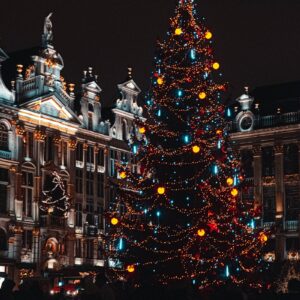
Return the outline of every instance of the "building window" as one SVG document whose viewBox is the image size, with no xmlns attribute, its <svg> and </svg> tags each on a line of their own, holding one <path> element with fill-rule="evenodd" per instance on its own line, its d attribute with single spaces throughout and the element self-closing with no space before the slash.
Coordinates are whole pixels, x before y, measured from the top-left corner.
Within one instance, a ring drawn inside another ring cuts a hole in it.
<svg viewBox="0 0 300 300">
<path fill-rule="evenodd" d="M 82 227 L 82 204 L 80 203 L 76 203 L 75 206 L 75 214 L 76 218 L 75 222 L 77 227 Z"/>
<path fill-rule="evenodd" d="M 76 168 L 76 193 L 82 194 L 83 192 L 83 169 Z"/>
<path fill-rule="evenodd" d="M 253 176 L 253 155 L 251 150 L 242 150 L 241 153 L 241 163 L 242 171 L 244 172 L 245 178 L 252 178 Z"/>
<path fill-rule="evenodd" d="M 44 160 L 47 162 L 53 160 L 53 152 L 54 148 L 53 147 L 54 143 L 53 142 L 53 138 L 51 136 L 47 136 L 45 140 L 44 155 Z"/>
<path fill-rule="evenodd" d="M 22 174 L 22 185 L 23 205 L 23 212 L 25 216 L 30 217 L 32 216 L 32 211 L 33 191 L 33 173 L 31 172 L 23 171 Z"/>
<path fill-rule="evenodd" d="M 87 195 L 93 196 L 94 194 L 94 188 L 93 190 L 94 184 L 94 172 L 88 171 L 86 173 L 86 191 Z"/>
<path fill-rule="evenodd" d="M 284 174 L 288 175 L 289 174 L 297 174 L 299 171 L 299 161 L 298 146 L 295 144 L 292 144 L 288 145 L 284 145 Z"/>
<path fill-rule="evenodd" d="M 0 193 L 1 197 L 0 206 L 0 213 L 5 214 L 7 211 L 7 188 L 9 183 L 8 176 L 8 170 L 6 169 L 0 169 Z"/>
<path fill-rule="evenodd" d="M 87 258 L 89 259 L 93 259 L 94 243 L 95 242 L 91 239 L 88 239 L 87 242 Z"/>
<path fill-rule="evenodd" d="M 86 210 L 87 214 L 86 218 L 86 222 L 90 225 L 94 225 L 94 208 L 93 199 L 91 198 L 89 199 L 87 199 Z"/>
<path fill-rule="evenodd" d="M 0 229 L 0 251 L 7 251 L 8 249 L 8 245 L 6 232 L 1 228 Z"/>
<path fill-rule="evenodd" d="M 300 209 L 300 187 L 298 182 L 296 183 L 286 183 L 285 186 L 285 193 L 286 213 L 286 220 L 297 220 L 299 219 Z"/>
<path fill-rule="evenodd" d="M 274 176 L 275 174 L 275 169 L 274 152 L 273 147 L 264 147 L 262 150 L 262 175 L 265 176 Z"/>
<path fill-rule="evenodd" d="M 88 146 L 87 153 L 87 163 L 92 163 L 93 165 L 94 161 L 94 153 L 93 148 L 92 146 Z"/>
<path fill-rule="evenodd" d="M 104 166 L 104 149 L 99 149 L 97 157 L 97 164 L 101 166 Z"/>
<path fill-rule="evenodd" d="M 75 246 L 75 256 L 77 257 L 81 257 L 82 255 L 81 246 L 82 242 L 81 244 L 81 239 L 76 239 Z"/>
<path fill-rule="evenodd" d="M 8 131 L 6 127 L 3 123 L 0 123 L 0 150 L 4 150 L 7 151 L 9 149 L 8 144 Z"/>
<path fill-rule="evenodd" d="M 263 218 L 265 222 L 273 222 L 275 219 L 276 208 L 275 191 L 275 186 L 264 186 L 263 189 Z"/>
<path fill-rule="evenodd" d="M 117 157 L 118 155 L 116 150 L 111 150 L 110 153 L 110 167 L 111 177 L 115 177 L 117 173 L 116 171 L 116 167 Z"/>
<path fill-rule="evenodd" d="M 79 161 L 83 161 L 83 144 L 81 143 L 77 143 L 76 152 L 76 160 Z"/>
<path fill-rule="evenodd" d="M 127 131 L 128 133 L 127 126 L 127 121 L 125 120 L 123 120 L 122 125 L 122 139 L 125 141 L 127 141 L 128 137 Z"/>
<path fill-rule="evenodd" d="M 23 230 L 22 237 L 22 248 L 31 249 L 32 249 L 32 230 Z"/>
<path fill-rule="evenodd" d="M 98 173 L 97 176 L 97 196 L 103 198 L 104 196 L 104 174 L 102 173 Z"/>
<path fill-rule="evenodd" d="M 98 221 L 98 227 L 99 229 L 103 229 L 103 212 L 104 210 L 102 205 L 100 204 L 99 203 L 97 207 Z"/>
</svg>

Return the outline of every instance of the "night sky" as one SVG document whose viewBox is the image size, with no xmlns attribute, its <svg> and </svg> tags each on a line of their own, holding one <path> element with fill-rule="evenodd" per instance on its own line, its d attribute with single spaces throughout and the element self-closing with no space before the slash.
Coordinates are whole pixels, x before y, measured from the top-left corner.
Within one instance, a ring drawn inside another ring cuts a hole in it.
<svg viewBox="0 0 300 300">
<path fill-rule="evenodd" d="M 8 53 L 13 51 L 40 45 L 44 19 L 49 12 L 53 12 L 54 45 L 64 59 L 65 67 L 63 74 L 68 82 L 80 83 L 82 71 L 92 65 L 99 76 L 99 84 L 103 90 L 102 99 L 106 105 L 111 105 L 118 95 L 116 85 L 126 79 L 128 65 L 134 67 L 134 80 L 145 91 L 149 86 L 149 78 L 153 65 L 154 49 L 157 37 L 164 37 L 168 27 L 169 17 L 173 16 L 176 0 L 96 0 L 74 1 L 53 0 L 49 1 L 41 0 L 11 1 L 1 1 L 0 20 L 0 46 Z M 215 56 L 221 65 L 224 78 L 231 86 L 232 97 L 238 97 L 246 83 L 251 87 L 276 83 L 300 80 L 300 50 L 300 1 L 286 0 L 195 0 L 198 5 L 198 15 L 206 17 L 206 25 L 213 31 Z"/>
</svg>

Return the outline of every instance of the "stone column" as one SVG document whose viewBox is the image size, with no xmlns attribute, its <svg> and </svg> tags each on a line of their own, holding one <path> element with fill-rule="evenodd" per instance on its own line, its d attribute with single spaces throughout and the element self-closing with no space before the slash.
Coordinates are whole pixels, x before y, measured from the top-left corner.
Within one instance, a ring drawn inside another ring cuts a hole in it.
<svg viewBox="0 0 300 300">
<path fill-rule="evenodd" d="M 254 182 L 254 205 L 255 209 L 260 208 L 258 207 L 262 208 L 263 203 L 262 202 L 262 150 L 260 145 L 254 145 L 252 149 L 253 153 L 253 162 Z"/>
<path fill-rule="evenodd" d="M 75 263 L 75 243 L 76 237 L 75 239 L 75 234 L 70 232 L 67 236 L 67 251 L 67 255 L 69 259 L 69 265 L 73 266 Z"/>
<path fill-rule="evenodd" d="M 276 200 L 276 229 L 277 227 L 276 234 L 276 247 L 275 251 L 276 259 L 281 261 L 285 259 L 286 254 L 285 248 L 285 244 L 286 238 L 284 234 L 285 223 L 284 216 L 285 211 L 284 198 L 284 189 L 283 154 L 283 145 L 279 144 L 274 145 L 275 163 L 275 178 Z"/>
<path fill-rule="evenodd" d="M 19 227 L 16 227 L 14 230 L 14 238 L 15 236 L 14 243 L 14 252 L 13 256 L 15 260 L 20 261 L 20 257 L 22 245 L 22 234 L 23 230 Z"/>
<path fill-rule="evenodd" d="M 61 164 L 61 154 L 62 156 L 61 150 L 62 146 L 61 137 L 59 134 L 56 134 L 53 139 L 53 144 L 54 142 L 53 149 L 54 153 L 53 154 L 53 160 L 55 165 L 58 166 Z"/>
<path fill-rule="evenodd" d="M 88 144 L 86 141 L 83 145 L 83 161 L 84 165 L 83 170 L 83 200 L 82 204 L 83 208 L 83 211 L 86 211 L 86 200 L 87 196 L 86 185 L 86 177 L 87 159 L 87 154 Z M 87 218 L 83 218 L 83 224 L 85 223 L 86 219 Z"/>
<path fill-rule="evenodd" d="M 15 216 L 15 187 L 16 175 L 17 167 L 15 166 L 11 166 L 9 170 L 9 177 L 10 185 L 8 203 L 8 209 L 9 215 Z"/>
</svg>

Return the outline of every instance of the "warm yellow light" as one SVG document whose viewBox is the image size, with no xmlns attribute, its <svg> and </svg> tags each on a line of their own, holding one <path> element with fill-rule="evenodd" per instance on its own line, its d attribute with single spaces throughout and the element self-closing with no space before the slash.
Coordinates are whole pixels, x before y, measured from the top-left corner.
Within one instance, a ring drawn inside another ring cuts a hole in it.
<svg viewBox="0 0 300 300">
<path fill-rule="evenodd" d="M 123 172 L 120 172 L 120 177 L 121 179 L 125 179 L 127 176 L 127 175 L 125 171 L 121 171 Z"/>
<path fill-rule="evenodd" d="M 216 132 L 216 134 L 220 135 L 221 133 L 222 135 L 222 130 L 218 129 Z"/>
<path fill-rule="evenodd" d="M 157 83 L 160 85 L 162 85 L 164 82 L 163 78 L 161 77 L 160 76 L 157 80 Z"/>
<path fill-rule="evenodd" d="M 116 225 L 120 222 L 119 221 L 118 219 L 114 217 L 114 218 L 111 219 L 111 224 L 115 226 Z"/>
<path fill-rule="evenodd" d="M 226 181 L 229 186 L 232 186 L 234 182 L 233 178 L 229 177 L 229 179 L 228 177 Z"/>
<path fill-rule="evenodd" d="M 175 31 L 175 35 L 181 35 L 183 32 L 181 28 L 176 28 Z"/>
<path fill-rule="evenodd" d="M 49 207 L 48 209 L 48 213 L 53 213 L 54 209 L 53 207 Z"/>
<path fill-rule="evenodd" d="M 208 30 L 205 34 L 205 38 L 209 40 L 210 39 L 212 38 L 212 33 L 209 31 Z"/>
<path fill-rule="evenodd" d="M 201 99 L 202 100 L 206 98 L 206 93 L 204 92 L 200 92 L 198 96 L 200 100 Z"/>
<path fill-rule="evenodd" d="M 139 129 L 139 133 L 144 134 L 146 132 L 146 128 L 144 127 L 140 127 Z"/>
<path fill-rule="evenodd" d="M 214 62 L 216 63 L 213 63 L 213 69 L 218 70 L 220 68 L 220 64 L 218 62 Z"/>
<path fill-rule="evenodd" d="M 135 272 L 135 266 L 133 265 L 129 265 L 127 266 L 127 270 L 130 274 L 131 273 Z"/>
<path fill-rule="evenodd" d="M 261 242 L 264 243 L 268 241 L 268 238 L 266 234 L 262 233 L 261 232 L 259 237 Z"/>
<path fill-rule="evenodd" d="M 200 152 L 200 147 L 196 145 L 192 147 L 192 150 L 195 154 Z"/>
<path fill-rule="evenodd" d="M 238 195 L 238 190 L 235 188 L 231 190 L 231 195 L 235 197 L 236 196 Z"/>
<path fill-rule="evenodd" d="M 206 233 L 204 229 L 200 229 L 197 231 L 197 235 L 201 237 L 205 236 Z"/>
<path fill-rule="evenodd" d="M 165 188 L 163 187 L 158 187 L 157 190 L 158 194 L 163 195 L 165 192 Z"/>
</svg>

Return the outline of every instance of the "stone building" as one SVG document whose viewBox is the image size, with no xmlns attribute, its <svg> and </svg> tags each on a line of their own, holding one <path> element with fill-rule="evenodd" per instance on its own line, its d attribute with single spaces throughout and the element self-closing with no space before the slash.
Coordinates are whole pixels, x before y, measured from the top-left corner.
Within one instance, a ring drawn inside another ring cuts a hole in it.
<svg viewBox="0 0 300 300">
<path fill-rule="evenodd" d="M 135 131 L 133 124 L 134 117 L 142 115 L 142 108 L 138 106 L 137 100 L 140 90 L 131 77 L 131 69 L 126 81 L 118 86 L 121 96 L 115 103 L 115 108 L 111 111 L 112 121 L 104 119 L 101 98 L 101 89 L 91 67 L 84 73 L 78 97 L 74 90 L 74 84 L 67 84 L 61 74 L 64 64 L 63 59 L 54 47 L 51 14 L 45 20 L 41 48 L 31 49 L 27 66 L 17 56 L 10 59 L 0 48 L 0 66 L 3 65 L 2 74 L 7 76 L 0 75 L 0 276 L 6 274 L 18 281 L 21 277 L 38 275 L 71 266 L 104 266 L 105 244 L 104 234 L 105 222 L 104 213 L 113 194 L 113 190 L 110 186 L 109 177 L 117 177 L 116 164 L 121 160 L 131 164 L 131 156 L 128 145 L 128 140 Z M 53 208 L 44 214 L 40 208 L 47 194 L 48 185 L 53 181 L 55 173 L 62 179 L 69 201 L 68 219 L 52 214 Z M 9 77 L 8 70 L 13 62 L 17 62 L 16 71 L 16 78 L 11 78 L 10 90 L 2 77 Z"/>
<path fill-rule="evenodd" d="M 239 152 L 246 179 L 246 187 L 241 195 L 246 199 L 253 199 L 258 213 L 256 225 L 271 229 L 272 238 L 266 251 L 265 258 L 270 261 L 278 261 L 300 259 L 299 227 L 300 203 L 300 82 L 293 82 L 278 85 L 256 88 L 249 94 L 247 88 L 245 94 L 239 97 L 233 105 L 227 108 L 227 116 L 231 121 L 231 137 L 234 143 L 234 148 Z"/>
</svg>

